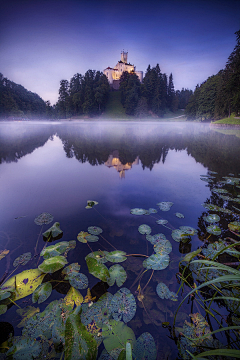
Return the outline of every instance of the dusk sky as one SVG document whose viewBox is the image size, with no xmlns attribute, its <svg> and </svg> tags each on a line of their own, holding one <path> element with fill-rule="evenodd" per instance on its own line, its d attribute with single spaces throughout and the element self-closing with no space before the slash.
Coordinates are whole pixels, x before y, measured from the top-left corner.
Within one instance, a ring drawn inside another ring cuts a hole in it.
<svg viewBox="0 0 240 360">
<path fill-rule="evenodd" d="M 159 63 L 161 71 L 168 75 L 172 72 L 175 89 L 188 88 L 194 90 L 195 86 L 224 68 L 226 62 L 236 43 L 236 37 L 234 33 L 240 29 L 240 0 L 220 0 L 216 1 L 208 0 L 157 0 L 99 1 L 89 0 L 85 1 L 77 0 L 1 0 L 0 45 L 0 57 L 1 61 L 0 72 L 9 79 L 40 95 L 45 101 L 50 100 L 52 105 L 57 101 L 60 80 L 65 79 L 69 80 L 76 73 L 84 74 L 88 69 L 103 71 L 107 66 L 114 67 L 120 58 L 120 54 L 123 49 L 128 52 L 128 61 L 136 66 L 136 70 L 146 71 L 148 65 L 155 66 Z"/>
</svg>

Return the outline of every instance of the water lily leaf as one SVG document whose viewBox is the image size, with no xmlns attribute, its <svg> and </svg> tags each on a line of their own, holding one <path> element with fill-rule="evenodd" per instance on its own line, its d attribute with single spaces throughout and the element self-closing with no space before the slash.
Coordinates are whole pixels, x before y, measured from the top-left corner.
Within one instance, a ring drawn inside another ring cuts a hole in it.
<svg viewBox="0 0 240 360">
<path fill-rule="evenodd" d="M 180 230 L 184 231 L 186 235 L 191 236 L 195 235 L 197 232 L 197 230 L 192 227 L 188 226 L 180 226 Z"/>
<path fill-rule="evenodd" d="M 146 212 L 147 211 L 141 208 L 133 208 L 135 209 L 131 209 L 130 212 L 131 214 L 136 215 L 144 215 Z"/>
<path fill-rule="evenodd" d="M 166 240 L 166 238 L 164 234 L 160 233 L 156 234 L 151 236 L 152 235 L 146 235 L 146 239 L 151 242 L 151 244 L 155 245 L 156 244 L 159 242 L 163 241 L 161 240 Z"/>
<path fill-rule="evenodd" d="M 133 358 L 139 360 L 156 360 L 157 356 L 157 350 L 154 339 L 153 338 L 151 334 L 147 332 L 145 332 L 139 336 L 133 347 Z"/>
<path fill-rule="evenodd" d="M 4 250 L 0 250 L 0 260 L 2 260 L 9 252 L 9 250 L 5 249 Z"/>
<path fill-rule="evenodd" d="M 64 277 L 67 281 L 68 279 L 68 277 L 72 274 L 76 274 L 78 273 L 80 269 L 80 265 L 77 263 L 73 263 L 63 269 L 62 274 L 63 274 L 66 276 Z"/>
<path fill-rule="evenodd" d="M 19 315 L 23 318 L 19 324 L 16 326 L 19 328 L 24 327 L 28 319 L 29 319 L 36 314 L 40 312 L 40 309 L 32 306 L 28 306 L 26 307 L 21 309 L 17 309 L 16 312 Z"/>
<path fill-rule="evenodd" d="M 97 343 L 98 348 L 102 342 L 103 338 L 102 340 L 102 329 L 98 326 L 97 326 L 96 322 L 92 321 L 91 323 L 86 326 L 87 331 L 91 334 L 92 334 Z"/>
<path fill-rule="evenodd" d="M 207 227 L 206 230 L 208 233 L 216 235 L 220 235 L 221 233 L 221 229 L 216 225 L 211 225 Z"/>
<path fill-rule="evenodd" d="M 126 280 L 127 279 L 127 275 L 126 272 L 122 266 L 118 264 L 112 265 L 109 269 L 110 278 L 107 283 L 108 283 L 109 286 L 113 286 L 116 280 L 117 287 L 121 287 Z"/>
<path fill-rule="evenodd" d="M 111 353 L 112 350 L 117 349 L 123 349 L 126 347 L 126 343 L 129 342 L 133 348 L 133 346 L 135 342 L 135 336 L 133 330 L 122 322 L 120 321 L 113 320 L 109 320 L 106 324 L 103 325 L 102 332 L 104 346 L 108 353 Z"/>
<path fill-rule="evenodd" d="M 155 204 L 158 205 L 160 209 L 160 210 L 165 211 L 169 211 L 171 207 L 173 204 L 172 202 L 162 202 Z"/>
<path fill-rule="evenodd" d="M 157 213 L 157 210 L 153 208 L 149 208 L 148 212 L 151 214 L 152 213 Z"/>
<path fill-rule="evenodd" d="M 116 250 L 117 251 L 108 252 L 110 253 L 106 254 L 106 259 L 111 262 L 116 263 L 122 262 L 126 260 L 127 259 L 126 254 L 124 251 Z"/>
<path fill-rule="evenodd" d="M 219 173 L 214 171 L 208 170 L 208 173 L 211 174 L 217 174 Z"/>
<path fill-rule="evenodd" d="M 59 270 L 65 266 L 68 263 L 65 257 L 60 255 L 59 256 L 55 256 L 45 260 L 38 266 L 38 268 L 41 272 L 46 273 L 53 273 Z"/>
<path fill-rule="evenodd" d="M 88 280 L 87 276 L 81 273 L 73 273 L 69 275 L 68 274 L 68 279 L 71 286 L 77 289 L 86 289 L 88 286 Z"/>
<path fill-rule="evenodd" d="M 86 242 L 97 242 L 99 239 L 99 237 L 94 235 L 87 235 L 85 238 Z"/>
<path fill-rule="evenodd" d="M 219 195 L 220 198 L 226 201 L 235 201 L 229 196 Z"/>
<path fill-rule="evenodd" d="M 228 214 L 231 214 L 232 212 L 232 211 L 226 208 L 222 208 L 220 207 L 219 206 L 218 211 Z"/>
<path fill-rule="evenodd" d="M 94 251 L 96 252 L 89 253 L 85 258 L 86 261 L 88 257 L 96 259 L 99 263 L 103 263 L 102 264 L 107 262 L 108 261 L 106 257 L 106 255 L 109 253 L 106 251 Z"/>
<path fill-rule="evenodd" d="M 16 267 L 19 265 L 24 265 L 28 263 L 31 258 L 31 252 L 26 252 L 28 253 L 25 253 L 16 258 L 13 263 L 13 266 Z"/>
<path fill-rule="evenodd" d="M 96 277 L 105 282 L 107 282 L 110 276 L 108 268 L 103 264 L 94 258 L 90 257 L 86 257 L 86 262 L 88 267 L 89 273 Z"/>
<path fill-rule="evenodd" d="M 84 238 L 89 235 L 91 235 L 87 232 L 81 231 L 78 235 L 77 237 L 78 241 L 82 242 L 83 243 L 87 243 L 87 240 Z"/>
<path fill-rule="evenodd" d="M 169 240 L 162 240 L 158 241 L 154 246 L 154 250 L 156 254 L 157 253 L 161 255 L 166 254 L 172 253 L 171 252 L 172 250 L 172 246 Z"/>
<path fill-rule="evenodd" d="M 5 314 L 7 310 L 7 306 L 5 305 L 0 305 L 0 315 L 4 314 L 4 312 Z"/>
<path fill-rule="evenodd" d="M 205 204 L 202 204 L 203 207 L 209 210 L 214 211 L 219 211 L 219 207 L 216 205 L 204 203 Z"/>
<path fill-rule="evenodd" d="M 38 302 L 38 304 L 39 304 L 45 301 L 51 294 L 52 290 L 52 286 L 50 282 L 46 282 L 38 286 L 35 290 L 32 295 L 32 302 L 34 303 Z"/>
<path fill-rule="evenodd" d="M 63 241 L 47 247 L 41 251 L 40 256 L 42 256 L 45 258 L 43 259 L 48 259 L 52 257 L 57 256 L 65 252 L 69 247 L 73 248 L 76 246 L 76 242 L 74 241 L 69 241 L 71 242 L 65 241 Z"/>
<path fill-rule="evenodd" d="M 69 315 L 66 322 L 65 335 L 65 360 L 81 359 L 85 360 L 90 359 L 97 359 L 97 354 L 98 350 L 97 347 L 97 343 L 92 334 L 87 331 L 85 326 L 81 323 L 80 316 L 79 317 L 80 306 L 78 306 L 73 313 Z"/>
<path fill-rule="evenodd" d="M 12 358 L 18 360 L 31 359 L 35 358 L 40 354 L 42 347 L 40 343 L 40 342 L 32 340 L 33 339 L 26 338 L 22 336 L 23 337 L 14 337 L 14 339 L 13 346 L 9 348 L 9 349 L 6 354 L 8 358 L 14 357 Z"/>
<path fill-rule="evenodd" d="M 0 301 L 4 300 L 5 299 L 10 297 L 11 296 L 11 292 L 8 290 L 0 290 Z M 14 291 L 14 287 L 12 290 Z"/>
<path fill-rule="evenodd" d="M 162 270 L 166 268 L 169 264 L 170 259 L 168 254 L 162 254 L 164 255 L 157 254 L 153 254 L 145 260 L 143 262 L 143 267 L 149 269 L 158 270 Z"/>
<path fill-rule="evenodd" d="M 208 222 L 209 223 L 214 223 L 219 221 L 220 219 L 220 217 L 216 214 L 211 214 L 205 217 L 203 217 L 204 221 Z"/>
<path fill-rule="evenodd" d="M 84 208 L 89 209 L 98 204 L 98 202 L 92 200 L 88 200 L 87 202 L 87 206 Z"/>
<path fill-rule="evenodd" d="M 217 241 L 211 244 L 208 244 L 208 247 L 203 249 L 202 252 L 204 256 L 210 259 L 214 259 L 213 258 L 217 253 L 225 248 L 225 246 L 223 242 L 219 242 Z M 218 257 L 217 255 L 216 259 Z"/>
<path fill-rule="evenodd" d="M 168 223 L 168 221 L 163 219 L 159 219 L 161 220 L 157 220 L 156 223 L 162 225 L 166 225 L 164 224 Z"/>
<path fill-rule="evenodd" d="M 31 270 L 26 270 L 12 277 L 4 283 L 4 284 L 1 289 L 4 290 L 12 289 L 13 287 L 16 289 L 15 294 L 15 300 L 17 300 L 25 297 L 33 293 L 36 288 L 42 283 L 43 278 L 45 275 L 38 269 L 29 269 Z"/>
<path fill-rule="evenodd" d="M 184 230 L 176 229 L 174 230 L 173 230 L 171 235 L 173 239 L 177 242 L 183 241 L 187 239 L 188 239 L 189 235 L 187 234 L 186 233 Z"/>
<path fill-rule="evenodd" d="M 212 191 L 216 193 L 225 194 L 223 193 L 227 193 L 229 192 L 225 189 L 219 188 L 213 188 Z"/>
<path fill-rule="evenodd" d="M 109 306 L 112 300 L 113 296 L 113 295 L 107 292 L 108 293 L 103 294 L 97 302 L 93 303 L 92 303 L 90 307 L 89 304 L 83 304 L 82 306 L 82 310 L 81 319 L 83 324 L 86 325 L 91 324 L 89 323 L 95 322 L 97 326 L 101 327 L 102 328 L 103 323 L 104 323 L 109 320 L 109 319 L 111 315 L 111 311 Z"/>
<path fill-rule="evenodd" d="M 88 232 L 93 235 L 98 235 L 102 233 L 104 231 L 99 227 L 95 226 L 91 226 L 89 227 L 88 228 Z"/>
<path fill-rule="evenodd" d="M 147 224 L 143 224 L 138 227 L 138 232 L 139 230 L 140 234 L 145 234 L 149 235 L 151 233 L 151 229 L 150 226 L 146 225 Z"/>
<path fill-rule="evenodd" d="M 113 319 L 119 321 L 123 320 L 126 323 L 130 321 L 134 316 L 136 312 L 136 302 L 134 297 L 130 290 L 126 288 L 121 288 L 121 289 L 117 291 L 114 295 L 110 304 L 110 309 L 112 313 Z"/>
<path fill-rule="evenodd" d="M 174 214 L 176 215 L 176 217 L 180 218 L 184 218 L 184 215 L 178 212 Z"/>
<path fill-rule="evenodd" d="M 60 229 L 60 225 L 59 222 L 55 222 L 52 227 L 51 227 L 43 233 L 43 237 L 48 238 L 51 236 L 53 238 L 55 238 L 61 235 L 64 232 Z"/>
<path fill-rule="evenodd" d="M 177 301 L 177 299 L 178 295 L 175 293 L 169 290 L 169 288 L 162 282 L 161 282 L 157 285 L 156 290 L 156 291 L 158 295 L 161 299 L 169 299 L 173 301 Z"/>
<path fill-rule="evenodd" d="M 53 221 L 53 216 L 50 214 L 45 212 L 43 213 L 42 213 L 34 219 L 34 222 L 38 225 L 48 224 Z"/>
<path fill-rule="evenodd" d="M 79 306 L 81 305 L 83 301 L 83 297 L 80 292 L 73 287 L 71 287 L 67 294 L 64 298 L 64 301 L 67 306 L 71 306 L 72 310 L 74 306 L 74 305 Z"/>
<path fill-rule="evenodd" d="M 213 182 L 213 180 L 209 178 L 201 177 L 200 176 L 200 180 L 207 182 L 210 182 L 208 183 Z"/>
<path fill-rule="evenodd" d="M 189 253 L 185 255 L 185 257 L 181 260 L 184 262 L 189 262 L 197 255 L 202 251 L 202 248 L 200 248 L 195 251 Z"/>
<path fill-rule="evenodd" d="M 232 222 L 228 224 L 228 228 L 232 231 L 236 232 L 240 232 L 240 222 L 236 221 L 235 221 L 233 222 Z"/>
</svg>

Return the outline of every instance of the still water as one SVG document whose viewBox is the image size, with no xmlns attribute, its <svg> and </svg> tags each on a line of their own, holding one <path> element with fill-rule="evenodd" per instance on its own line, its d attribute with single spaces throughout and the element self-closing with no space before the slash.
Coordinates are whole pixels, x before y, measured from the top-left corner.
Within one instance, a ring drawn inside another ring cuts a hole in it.
<svg viewBox="0 0 240 360">
<path fill-rule="evenodd" d="M 128 254 L 140 254 L 146 256 L 129 256 L 120 264 L 127 273 L 127 279 L 122 287 L 130 289 L 136 301 L 136 312 L 132 320 L 127 323 L 137 338 L 144 332 L 148 332 L 153 336 L 157 351 L 157 359 L 170 359 L 183 358 L 178 353 L 178 348 L 169 331 L 179 301 L 161 300 L 156 292 L 156 287 L 159 282 L 163 282 L 169 287 L 170 291 L 177 292 L 179 285 L 177 278 L 179 270 L 179 262 L 184 255 L 203 246 L 207 227 L 202 218 L 209 212 L 201 205 L 207 202 L 217 201 L 217 205 L 224 207 L 226 202 L 212 192 L 215 182 L 232 173 L 236 178 L 240 173 L 240 159 L 239 155 L 240 143 L 239 131 L 213 129 L 209 124 L 183 123 L 123 123 L 119 122 L 45 123 L 14 123 L 0 123 L 0 250 L 8 249 L 9 253 L 0 262 L 0 279 L 4 274 L 8 275 L 14 270 L 13 261 L 21 254 L 31 252 L 32 258 L 28 264 L 18 267 L 15 274 L 24 270 L 37 268 L 38 255 L 46 243 L 40 234 L 36 253 L 34 249 L 40 232 L 44 232 L 55 222 L 59 222 L 63 235 L 60 241 L 76 240 L 76 247 L 67 254 L 68 264 L 78 262 L 81 267 L 80 272 L 88 276 L 88 286 L 91 290 L 100 280 L 89 273 L 85 258 L 91 251 L 105 251 L 122 250 Z M 154 253 L 152 243 L 146 240 L 146 235 L 139 233 L 138 227 L 143 224 L 150 226 L 152 235 L 162 232 L 172 244 L 169 266 L 162 270 L 149 270 L 142 274 L 142 264 L 144 259 Z M 71 285 L 64 288 L 54 288 L 49 298 L 41 304 L 32 304 L 32 295 L 18 300 L 16 304 L 22 308 L 32 305 L 43 311 L 54 299 L 64 298 Z M 21 336 L 22 328 L 17 327 L 22 318 L 16 312 L 17 307 L 13 305 L 2 315 L 0 321 L 9 323 L 14 329 L 14 336 Z M 171 236 L 172 230 L 181 226 L 189 226 L 195 228 L 197 232 L 188 243 L 176 242 Z M 84 243 L 77 241 L 77 235 L 82 231 L 88 231 L 88 226 L 96 226 L 104 230 L 98 242 Z M 176 324 L 181 328 L 185 320 L 189 320 L 189 314 L 200 311 L 194 304 L 186 302 L 182 308 Z M 51 213 L 54 218 L 53 223 L 42 227 L 35 224 L 34 219 L 43 212 Z M 133 215 L 130 210 L 135 208 L 148 209 L 153 208 L 158 211 L 147 215 Z M 161 211 L 156 204 L 162 202 L 173 202 L 169 211 Z M 212 183 L 201 180 L 201 176 L 209 175 L 212 171 L 217 173 Z M 113 295 L 120 289 L 115 283 L 107 289 Z M 99 203 L 92 208 L 86 209 L 88 199 Z M 227 232 L 223 217 L 220 225 L 223 237 Z M 168 228 L 156 223 L 160 219 L 168 220 Z M 104 347 L 103 342 L 98 348 L 98 359 Z M 79 290 L 85 298 L 87 289 Z M 114 264 L 107 261 L 106 265 L 109 269 Z M 61 358 L 61 351 L 53 356 Z M 232 217 L 228 214 L 228 221 L 234 221 Z M 185 216 L 179 218 L 177 212 Z M 139 294 L 144 296 L 139 302 Z M 179 294 L 180 301 L 184 294 Z M 139 288 L 145 291 L 139 293 Z M 184 292 L 185 296 L 189 289 Z"/>
</svg>

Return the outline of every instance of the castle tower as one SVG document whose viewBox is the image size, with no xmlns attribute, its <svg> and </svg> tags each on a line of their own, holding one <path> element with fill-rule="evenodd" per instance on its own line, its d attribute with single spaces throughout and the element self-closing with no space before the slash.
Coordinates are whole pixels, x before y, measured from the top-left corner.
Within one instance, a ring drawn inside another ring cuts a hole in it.
<svg viewBox="0 0 240 360">
<path fill-rule="evenodd" d="M 126 52 L 122 51 L 121 54 L 121 60 L 123 63 L 127 63 L 128 52 Z"/>
</svg>

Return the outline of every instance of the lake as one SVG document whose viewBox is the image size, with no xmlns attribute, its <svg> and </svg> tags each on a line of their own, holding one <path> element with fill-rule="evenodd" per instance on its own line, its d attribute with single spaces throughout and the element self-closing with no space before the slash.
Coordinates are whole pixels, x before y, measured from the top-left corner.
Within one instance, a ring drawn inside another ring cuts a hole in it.
<svg viewBox="0 0 240 360">
<path fill-rule="evenodd" d="M 174 339 L 172 331 L 175 311 L 181 301 L 191 289 L 186 285 L 174 300 L 159 298 L 156 289 L 159 283 L 164 283 L 172 292 L 177 293 L 180 284 L 181 270 L 178 264 L 185 255 L 200 248 L 204 248 L 218 240 L 219 236 L 209 233 L 206 229 L 209 224 L 204 217 L 217 212 L 203 207 L 204 203 L 214 204 L 223 209 L 231 209 L 230 213 L 219 211 L 218 225 L 221 230 L 221 238 L 239 238 L 228 230 L 228 223 L 239 220 L 239 183 L 236 179 L 240 177 L 240 139 L 239 130 L 216 128 L 209 125 L 190 122 L 87 122 L 0 122 L 0 205 L 1 209 L 0 226 L 0 250 L 10 250 L 0 261 L 2 282 L 10 277 L 29 269 L 36 269 L 44 260 L 39 254 L 46 244 L 43 233 L 57 221 L 63 233 L 48 245 L 54 245 L 61 241 L 77 241 L 74 249 L 69 248 L 60 256 L 66 255 L 68 264 L 77 263 L 81 266 L 80 273 L 87 276 L 88 285 L 76 287 L 84 298 L 87 294 L 87 288 L 92 289 L 93 303 L 106 292 L 113 295 L 118 292 L 119 309 L 111 324 L 121 315 L 132 316 L 131 320 L 119 322 L 122 326 L 120 333 L 125 333 L 129 327 L 132 344 L 144 332 L 151 334 L 134 353 L 145 347 L 150 352 L 146 359 L 166 359 L 187 358 L 182 347 L 177 346 L 184 323 L 191 320 L 188 314 L 199 313 L 206 315 L 198 303 L 192 299 L 185 300 L 176 317 L 177 328 Z M 0 342 L 6 340 L 3 333 L 12 333 L 16 336 L 21 336 L 24 327 L 17 326 L 25 316 L 17 312 L 18 306 L 24 309 L 33 306 L 43 312 L 51 302 L 65 297 L 70 288 L 69 281 L 61 275 L 62 268 L 52 275 L 47 274 L 44 281 L 52 284 L 52 294 L 42 303 L 32 303 L 32 294 L 18 297 L 15 306 L 0 301 L 8 310 L 1 315 L 0 331 L 3 335 Z M 106 259 L 105 266 L 109 269 L 118 262 L 120 267 L 112 268 L 112 272 L 123 271 L 128 277 L 119 288 L 116 283 L 109 287 L 89 270 L 85 258 L 89 253 L 99 251 L 99 255 L 117 250 L 125 251 L 125 255 L 116 253 Z M 173 247 L 166 259 L 162 269 L 158 270 L 143 264 L 154 252 L 157 242 L 154 234 L 163 234 Z M 56 341 L 54 347 L 49 334 L 48 343 L 50 348 L 46 350 L 46 339 L 42 348 L 27 356 L 42 359 L 43 351 L 52 353 L 52 358 L 60 358 L 64 347 Z M 185 226 L 196 229 L 187 240 L 173 239 L 172 231 Z M 45 212 L 53 215 L 53 222 L 39 226 L 34 221 L 36 217 Z M 77 239 L 79 232 L 88 232 L 88 227 L 102 228 L 102 233 L 96 232 L 100 239 L 88 238 L 85 233 Z M 113 349 L 106 340 L 99 345 L 97 359 L 111 359 L 100 352 Z M 19 264 L 14 268 L 13 263 L 16 258 L 31 251 L 30 261 L 25 265 Z M 231 314 L 226 306 L 216 301 L 213 306 L 225 318 Z M 228 194 L 235 200 L 225 199 L 221 192 L 214 191 L 219 186 L 228 190 Z M 119 292 L 121 288 L 130 290 L 126 308 L 120 308 L 128 294 Z M 226 254 L 223 262 L 239 261 L 236 257 Z M 217 329 L 217 320 L 207 320 L 211 330 Z M 146 344 L 155 344 L 156 349 L 151 353 Z M 224 347 L 229 340 L 222 336 L 221 341 Z M 97 335 L 105 334 L 102 328 L 98 327 Z M 90 302 L 83 305 L 85 315 Z M 229 179 L 229 184 L 221 185 L 221 181 Z M 111 358 L 118 358 L 115 352 Z"/>
</svg>

